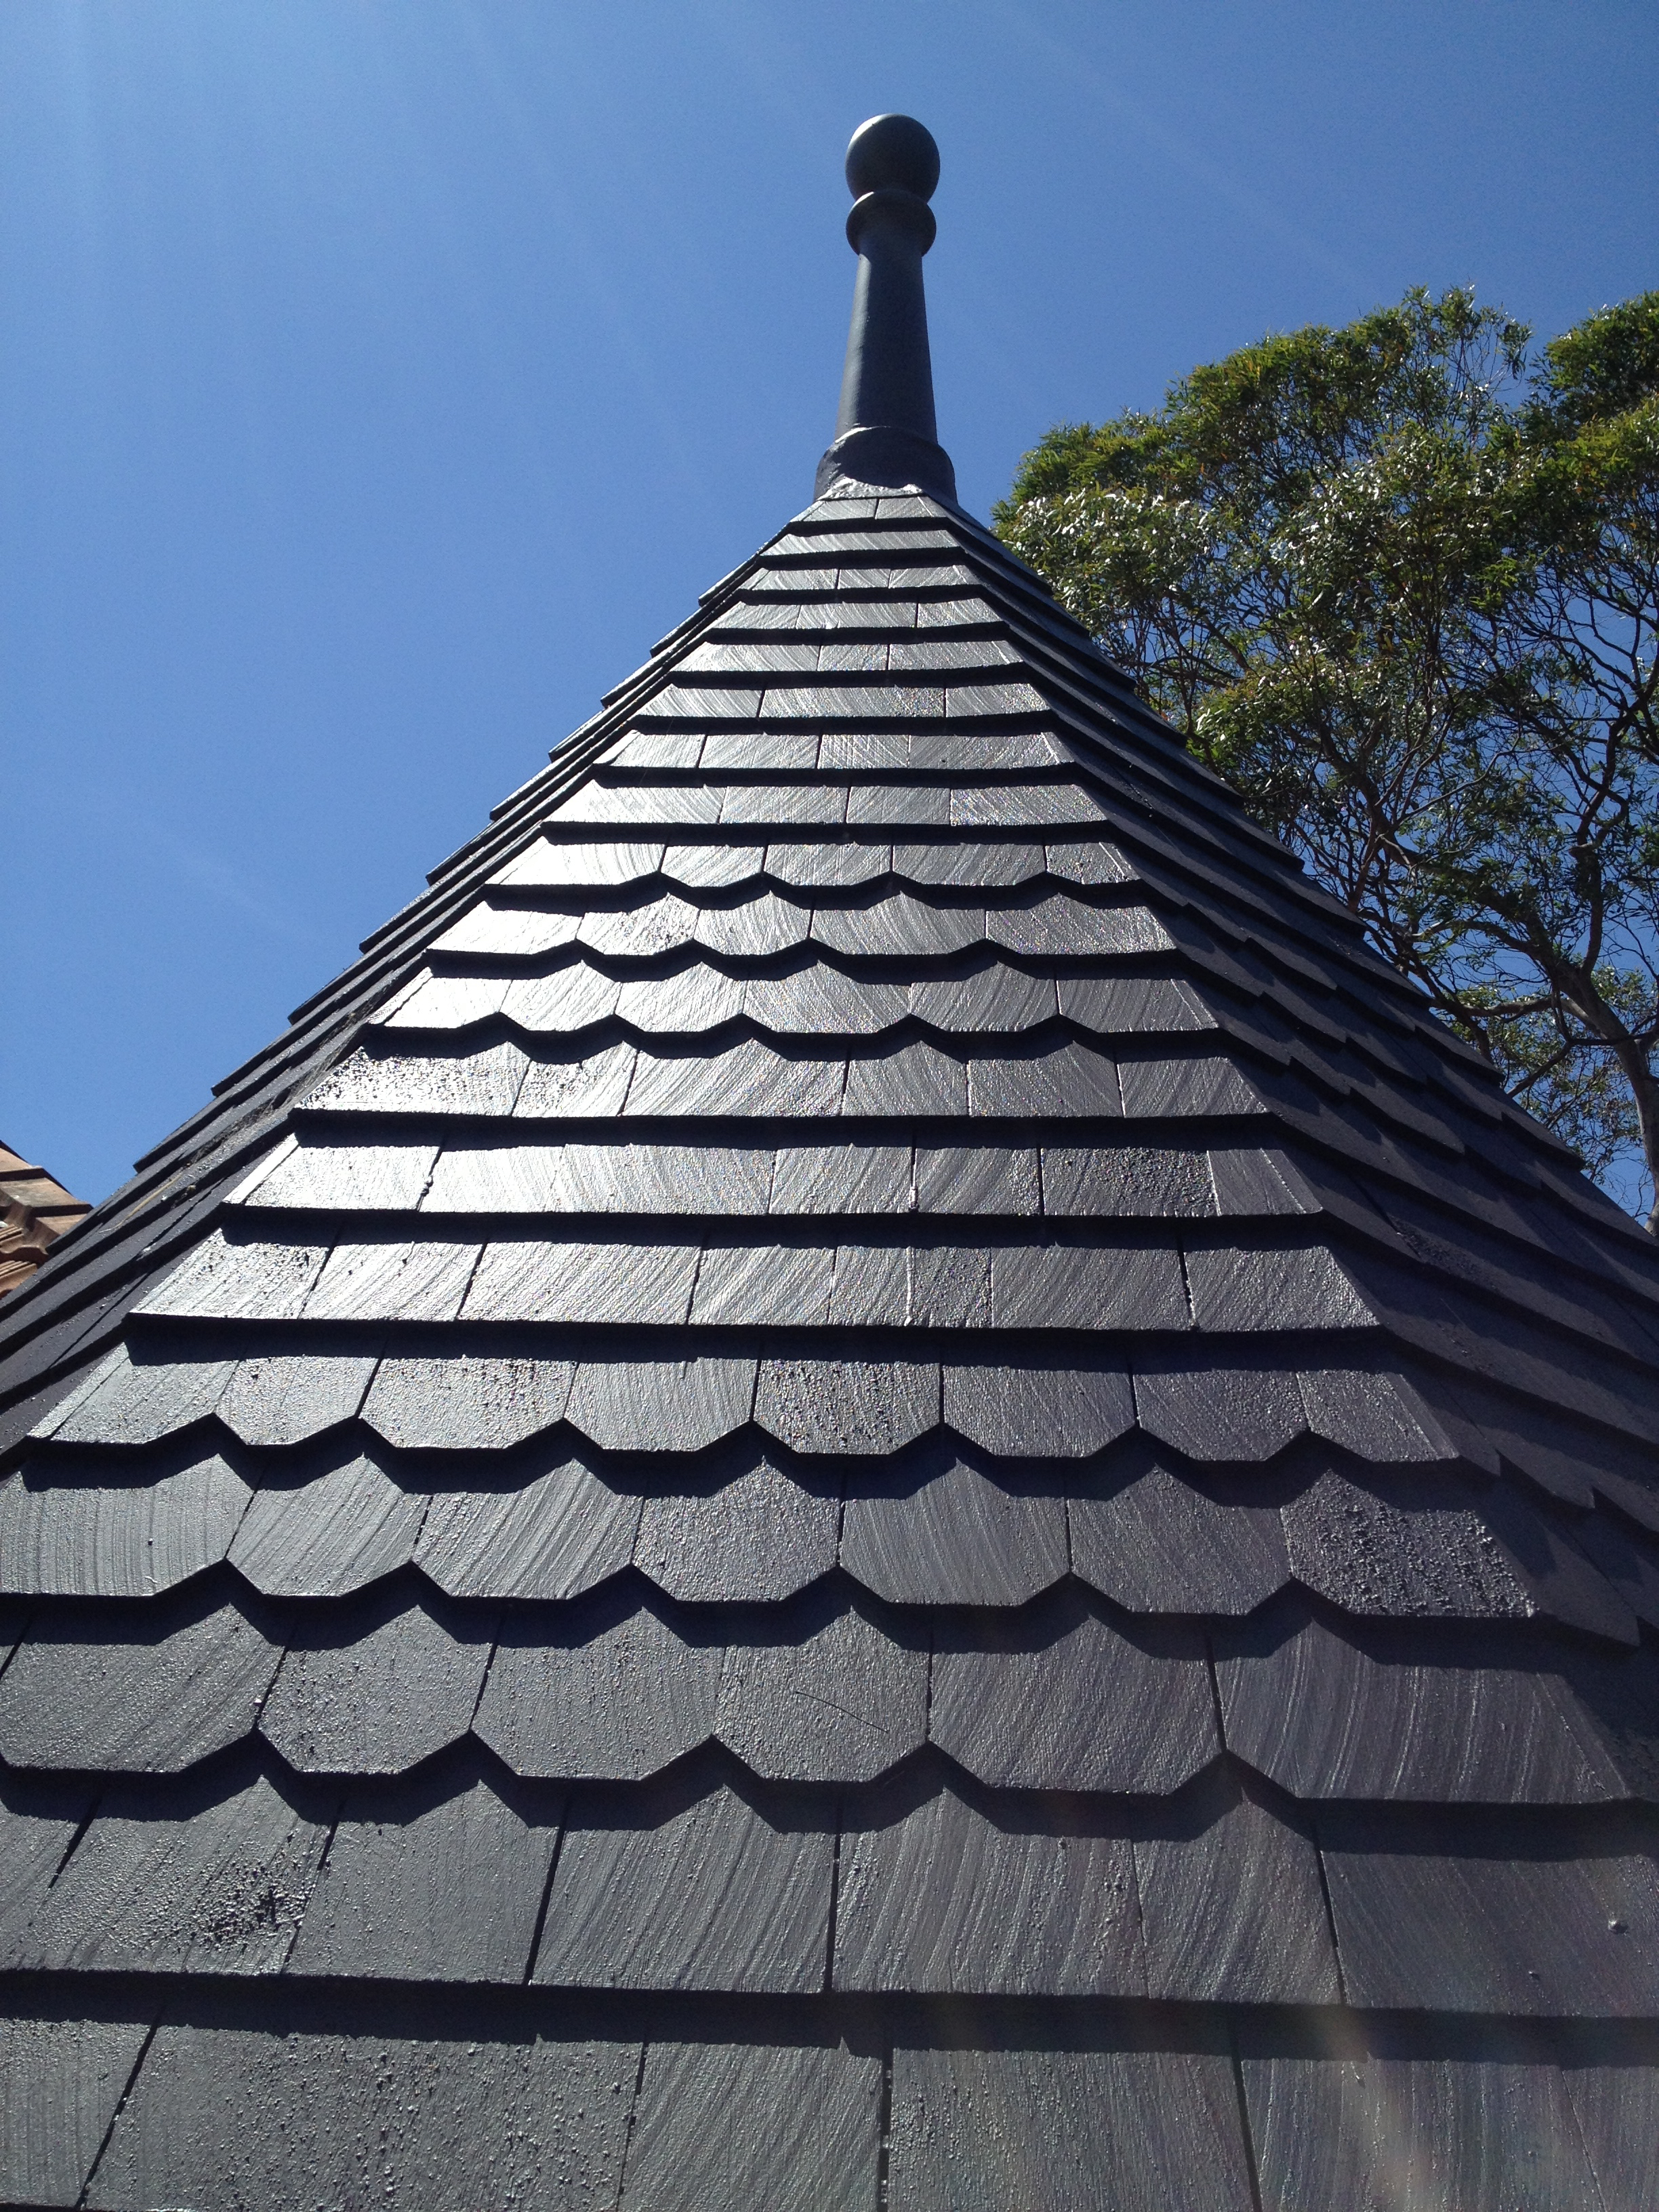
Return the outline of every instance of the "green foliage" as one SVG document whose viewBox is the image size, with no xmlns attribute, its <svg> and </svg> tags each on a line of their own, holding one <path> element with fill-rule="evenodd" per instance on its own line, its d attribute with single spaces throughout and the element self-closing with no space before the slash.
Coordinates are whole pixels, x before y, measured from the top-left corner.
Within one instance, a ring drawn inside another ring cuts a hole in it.
<svg viewBox="0 0 1659 2212">
<path fill-rule="evenodd" d="M 1510 1086 L 1606 1180 L 1659 1182 L 1659 292 L 1602 311 L 1533 355 L 1527 329 L 1456 289 L 1436 300 L 1421 290 L 1340 331 L 1314 326 L 1249 347 L 1177 382 L 1159 412 L 1054 428 L 1024 459 L 997 526 L 1209 764 L 1364 922 L 1377 947 L 1494 1060 Z"/>
</svg>

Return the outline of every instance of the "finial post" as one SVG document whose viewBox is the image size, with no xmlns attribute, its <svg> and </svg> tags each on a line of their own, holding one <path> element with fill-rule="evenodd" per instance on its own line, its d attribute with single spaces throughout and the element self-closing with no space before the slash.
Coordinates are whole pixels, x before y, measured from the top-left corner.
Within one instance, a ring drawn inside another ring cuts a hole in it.
<svg viewBox="0 0 1659 2212">
<path fill-rule="evenodd" d="M 884 114 L 862 125 L 849 144 L 845 169 L 855 201 L 848 218 L 848 237 L 860 258 L 835 441 L 819 463 L 817 488 L 820 495 L 842 478 L 878 484 L 912 484 L 954 502 L 956 495 L 953 465 L 938 442 L 921 260 L 936 236 L 936 221 L 927 204 L 940 173 L 938 149 L 924 126 L 908 117 Z"/>
</svg>

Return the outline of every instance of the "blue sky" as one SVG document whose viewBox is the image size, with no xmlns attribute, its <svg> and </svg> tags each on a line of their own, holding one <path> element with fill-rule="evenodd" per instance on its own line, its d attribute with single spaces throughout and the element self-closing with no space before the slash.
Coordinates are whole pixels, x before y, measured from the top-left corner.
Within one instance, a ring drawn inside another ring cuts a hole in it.
<svg viewBox="0 0 1659 2212">
<path fill-rule="evenodd" d="M 983 514 L 1046 426 L 1156 402 L 1172 378 L 1272 329 L 1348 319 L 1418 284 L 1471 283 L 1548 336 L 1601 304 L 1659 283 L 1659 46 L 1650 7 L 1607 0 L 1116 4 L 1101 0 L 12 0 L 0 14 L 0 696 L 7 793 L 0 1135 L 96 1199 L 324 981 L 720 575 L 804 504 L 832 422 L 852 276 L 840 159 L 851 128 L 884 108 L 920 114 L 941 143 L 940 240 L 927 264 L 940 422 L 967 502 Z"/>
</svg>

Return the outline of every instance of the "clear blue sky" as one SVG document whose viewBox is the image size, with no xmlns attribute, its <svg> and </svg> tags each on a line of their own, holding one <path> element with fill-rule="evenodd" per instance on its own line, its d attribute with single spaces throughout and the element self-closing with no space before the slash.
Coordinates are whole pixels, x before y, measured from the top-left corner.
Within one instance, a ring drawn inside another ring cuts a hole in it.
<svg viewBox="0 0 1659 2212">
<path fill-rule="evenodd" d="M 1275 328 L 1348 319 L 1415 284 L 1472 283 L 1547 334 L 1659 280 L 1659 43 L 1651 4 L 1529 0 L 10 0 L 0 15 L 0 697 L 6 775 L 0 1134 L 96 1199 L 325 979 L 717 578 L 804 504 L 832 421 L 852 275 L 840 159 L 852 127 L 884 108 L 918 113 L 941 143 L 940 237 L 928 265 L 940 426 L 968 503 L 983 514 L 1047 425 L 1154 403 L 1176 374 Z"/>
</svg>

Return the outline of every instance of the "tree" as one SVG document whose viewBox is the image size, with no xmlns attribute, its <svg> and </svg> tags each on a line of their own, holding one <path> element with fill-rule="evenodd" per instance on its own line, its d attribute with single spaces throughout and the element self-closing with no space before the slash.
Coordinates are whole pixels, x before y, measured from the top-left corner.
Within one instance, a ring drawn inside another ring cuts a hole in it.
<svg viewBox="0 0 1659 2212">
<path fill-rule="evenodd" d="M 1604 310 L 1534 354 L 1526 328 L 1456 289 L 1436 300 L 1422 291 L 1341 329 L 1310 327 L 1247 348 L 1177 382 L 1158 412 L 1053 429 L 1024 459 L 997 526 L 1199 753 L 1364 922 L 1373 941 L 1497 1066 L 1510 1090 L 1569 1141 L 1604 1182 L 1659 1190 L 1659 292 Z"/>
</svg>

